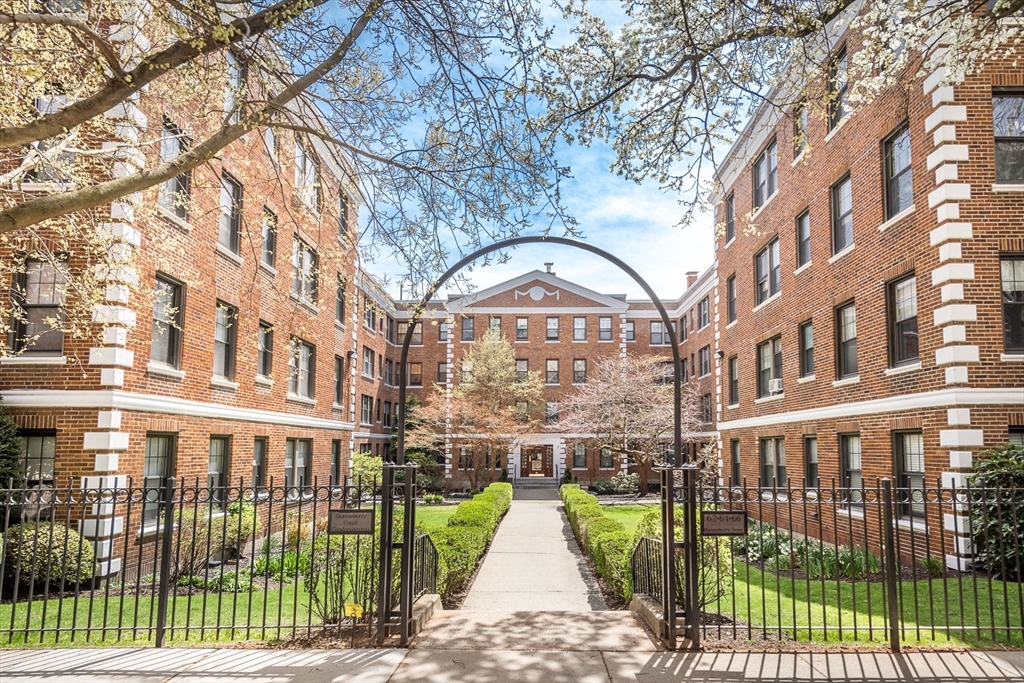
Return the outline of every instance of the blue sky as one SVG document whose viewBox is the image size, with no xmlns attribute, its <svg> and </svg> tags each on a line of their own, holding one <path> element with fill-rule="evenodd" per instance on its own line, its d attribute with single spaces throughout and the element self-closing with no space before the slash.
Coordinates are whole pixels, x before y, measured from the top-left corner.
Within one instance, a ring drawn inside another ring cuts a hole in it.
<svg viewBox="0 0 1024 683">
<path fill-rule="evenodd" d="M 662 298 L 676 298 L 685 290 L 685 272 L 706 270 L 713 261 L 713 221 L 709 214 L 701 214 L 684 229 L 677 225 L 684 209 L 679 203 L 680 195 L 660 190 L 656 182 L 637 184 L 617 176 L 609 170 L 614 155 L 609 145 L 595 142 L 590 148 L 562 145 L 558 151 L 559 164 L 572 167 L 572 177 L 563 181 L 562 196 L 568 211 L 578 220 L 583 239 L 616 255 L 638 271 Z M 478 288 L 489 287 L 533 269 L 543 270 L 545 261 L 554 261 L 554 271 L 560 276 L 603 293 L 625 294 L 638 298 L 644 296 L 641 288 L 615 266 L 594 255 L 567 247 L 551 245 L 528 245 L 512 251 L 508 263 L 476 267 L 469 275 L 470 282 Z M 390 294 L 398 296 L 398 283 L 404 271 L 403 264 L 382 255 L 375 262 L 364 265 L 370 272 L 391 279 Z M 619 25 L 623 16 L 617 2 L 595 4 L 611 25 Z M 561 30 L 565 26 L 559 16 L 548 13 Z M 568 31 L 559 30 L 559 37 L 568 37 Z"/>
</svg>

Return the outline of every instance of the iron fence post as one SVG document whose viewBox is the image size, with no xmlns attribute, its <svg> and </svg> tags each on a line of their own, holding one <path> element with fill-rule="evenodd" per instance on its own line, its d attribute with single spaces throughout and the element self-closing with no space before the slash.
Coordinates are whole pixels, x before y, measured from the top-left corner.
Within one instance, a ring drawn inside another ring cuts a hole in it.
<svg viewBox="0 0 1024 683">
<path fill-rule="evenodd" d="M 882 491 L 883 538 L 884 550 L 884 563 L 889 626 L 889 638 L 892 651 L 898 654 L 901 650 L 897 586 L 898 575 L 897 560 L 895 549 L 892 481 L 884 477 L 881 481 Z"/>
<path fill-rule="evenodd" d="M 670 468 L 662 468 L 661 473 L 662 535 L 662 593 L 661 598 L 663 610 L 663 618 L 665 630 L 665 645 L 670 650 L 674 650 L 676 646 L 675 565 L 674 558 L 674 471 Z"/>
<path fill-rule="evenodd" d="M 174 527 L 174 495 L 176 487 L 176 479 L 173 475 L 164 480 L 161 498 L 161 505 L 163 516 L 163 521 L 160 539 L 160 551 L 156 639 L 156 647 L 162 647 L 165 639 L 167 613 L 169 598 L 169 584 L 171 569 L 171 558 Z"/>
<path fill-rule="evenodd" d="M 378 587 L 377 614 L 378 618 L 377 629 L 377 645 L 382 644 L 387 635 L 387 629 L 391 614 L 392 555 L 393 549 L 393 503 L 394 465 L 385 462 L 382 472 L 381 499 L 381 534 L 379 550 L 380 555 Z"/>
<path fill-rule="evenodd" d="M 698 566 L 697 505 L 696 466 L 686 466 L 683 470 L 687 498 L 684 508 L 684 555 L 685 609 L 691 649 L 700 649 L 699 583 Z"/>
<path fill-rule="evenodd" d="M 414 587 L 413 576 L 415 545 L 415 524 L 416 464 L 402 466 L 404 477 L 403 485 L 404 509 L 402 555 L 400 582 L 400 645 L 405 648 L 411 636 L 410 630 Z"/>
</svg>

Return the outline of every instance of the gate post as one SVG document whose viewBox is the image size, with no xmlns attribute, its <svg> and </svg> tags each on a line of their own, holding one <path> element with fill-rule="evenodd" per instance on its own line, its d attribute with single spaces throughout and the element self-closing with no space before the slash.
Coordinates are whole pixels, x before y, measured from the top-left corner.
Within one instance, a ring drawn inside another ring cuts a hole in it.
<svg viewBox="0 0 1024 683">
<path fill-rule="evenodd" d="M 697 467 L 690 465 L 682 467 L 686 498 L 683 508 L 684 520 L 684 584 L 685 588 L 684 605 L 688 633 L 691 649 L 700 649 L 699 572 L 699 543 L 697 525 L 698 495 L 697 488 Z"/>
<path fill-rule="evenodd" d="M 662 592 L 661 599 L 663 610 L 662 617 L 665 629 L 665 645 L 670 650 L 676 650 L 676 616 L 675 593 L 676 570 L 675 565 L 674 510 L 674 470 L 670 468 L 661 468 L 662 549 Z"/>
<path fill-rule="evenodd" d="M 882 488 L 882 507 L 884 558 L 884 570 L 887 594 L 890 645 L 893 652 L 897 653 L 901 652 L 898 594 L 898 572 L 894 533 L 894 517 L 892 483 L 889 478 L 883 478 L 881 482 Z"/>
<path fill-rule="evenodd" d="M 405 647 L 411 636 L 411 626 L 414 584 L 413 575 L 415 544 L 415 514 L 416 476 L 417 464 L 400 466 L 404 476 L 402 487 L 404 498 L 403 540 L 401 547 L 400 600 L 400 646 Z"/>
<path fill-rule="evenodd" d="M 393 542 L 394 467 L 391 463 L 385 463 L 383 467 L 381 486 L 381 528 L 377 609 L 377 645 L 382 644 L 387 635 L 387 629 L 392 613 L 391 597 Z"/>
<path fill-rule="evenodd" d="M 164 645 L 167 622 L 167 615 L 169 600 L 169 583 L 171 571 L 171 556 L 173 548 L 175 493 L 177 484 L 174 475 L 164 479 L 161 492 L 161 509 L 163 521 L 161 532 L 159 536 L 160 543 L 158 572 L 159 576 L 155 641 L 155 646 L 159 648 Z"/>
</svg>

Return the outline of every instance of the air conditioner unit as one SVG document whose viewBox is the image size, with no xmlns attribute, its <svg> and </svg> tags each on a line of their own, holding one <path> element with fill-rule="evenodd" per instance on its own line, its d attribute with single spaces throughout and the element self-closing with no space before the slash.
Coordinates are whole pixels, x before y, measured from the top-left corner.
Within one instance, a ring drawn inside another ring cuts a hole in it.
<svg viewBox="0 0 1024 683">
<path fill-rule="evenodd" d="M 771 379 L 769 382 L 769 394 L 775 394 L 783 392 L 783 382 L 781 378 L 776 379 Z"/>
</svg>

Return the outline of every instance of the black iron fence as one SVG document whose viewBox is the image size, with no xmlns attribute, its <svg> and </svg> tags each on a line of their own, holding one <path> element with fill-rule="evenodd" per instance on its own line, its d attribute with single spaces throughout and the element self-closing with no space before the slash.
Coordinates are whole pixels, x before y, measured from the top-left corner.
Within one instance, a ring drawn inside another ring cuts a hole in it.
<svg viewBox="0 0 1024 683">
<path fill-rule="evenodd" d="M 662 540 L 645 537 L 641 537 L 632 553 L 630 561 L 633 592 L 648 595 L 660 600 L 663 585 L 662 574 Z"/>
<path fill-rule="evenodd" d="M 377 615 L 381 537 L 380 482 L 344 480 L 340 485 L 247 485 L 209 486 L 206 481 L 168 480 L 141 486 L 129 479 L 122 489 L 84 489 L 87 479 L 48 489 L 0 489 L 0 644 L 156 643 L 314 637 L 330 628 L 369 643 Z M 428 536 L 416 542 L 422 553 L 419 591 L 435 591 L 437 556 Z M 399 508 L 391 518 L 400 535 L 404 516 Z M 356 512 L 340 521 L 336 511 Z"/>
<path fill-rule="evenodd" d="M 696 587 L 700 632 L 706 644 L 724 641 L 879 642 L 899 649 L 903 644 L 1024 646 L 1024 488 L 947 487 L 922 483 L 917 487 L 895 487 L 886 479 L 852 488 L 826 484 L 807 489 L 793 484 L 769 489 L 747 485 L 698 487 L 692 500 L 684 487 L 675 487 L 677 525 L 687 504 L 696 508 L 699 528 L 722 522 L 708 512 L 743 511 L 749 520 L 743 536 L 714 535 L 722 530 L 705 528 L 696 538 L 698 577 Z M 658 541 L 644 538 L 632 557 L 634 590 L 659 596 L 661 566 L 649 559 Z M 679 542 L 673 557 L 681 568 L 686 543 Z M 675 593 L 676 604 L 686 604 L 681 583 Z M 676 541 L 683 541 L 683 532 L 677 528 Z"/>
<path fill-rule="evenodd" d="M 419 534 L 415 540 L 415 550 L 413 556 L 413 578 L 412 595 L 414 600 L 428 593 L 436 593 L 439 564 L 439 556 L 437 550 L 428 534 Z"/>
</svg>

